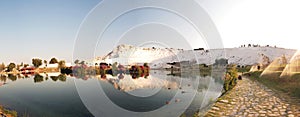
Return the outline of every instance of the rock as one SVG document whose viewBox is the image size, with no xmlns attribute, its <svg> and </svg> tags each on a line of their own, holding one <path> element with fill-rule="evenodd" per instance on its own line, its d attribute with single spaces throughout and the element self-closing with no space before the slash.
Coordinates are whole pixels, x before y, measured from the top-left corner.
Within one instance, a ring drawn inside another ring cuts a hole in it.
<svg viewBox="0 0 300 117">
<path fill-rule="evenodd" d="M 259 116 L 263 116 L 262 117 L 266 116 L 266 114 L 259 114 Z"/>
<path fill-rule="evenodd" d="M 268 116 L 272 117 L 276 117 L 276 115 L 274 114 L 268 114 Z"/>
<path fill-rule="evenodd" d="M 261 114 L 266 114 L 268 112 L 261 110 L 258 112 Z"/>
<path fill-rule="evenodd" d="M 226 100 L 220 100 L 220 102 L 224 103 L 228 103 L 230 101 Z"/>
<path fill-rule="evenodd" d="M 289 114 L 288 117 L 294 117 L 294 115 L 293 114 Z"/>
<path fill-rule="evenodd" d="M 281 115 L 286 115 L 286 113 L 284 112 L 280 112 Z"/>
<path fill-rule="evenodd" d="M 218 111 L 221 110 L 217 107 L 213 107 L 210 109 Z"/>
</svg>

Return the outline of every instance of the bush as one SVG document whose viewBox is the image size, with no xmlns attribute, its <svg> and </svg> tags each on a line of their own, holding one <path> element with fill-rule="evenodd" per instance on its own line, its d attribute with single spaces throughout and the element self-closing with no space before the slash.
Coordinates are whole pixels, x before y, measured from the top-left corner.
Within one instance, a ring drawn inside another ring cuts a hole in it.
<svg viewBox="0 0 300 117">
<path fill-rule="evenodd" d="M 226 74 L 224 79 L 225 81 L 224 80 L 224 84 L 223 88 L 225 92 L 224 93 L 232 89 L 237 83 L 238 72 L 235 65 L 231 67 Z"/>
</svg>

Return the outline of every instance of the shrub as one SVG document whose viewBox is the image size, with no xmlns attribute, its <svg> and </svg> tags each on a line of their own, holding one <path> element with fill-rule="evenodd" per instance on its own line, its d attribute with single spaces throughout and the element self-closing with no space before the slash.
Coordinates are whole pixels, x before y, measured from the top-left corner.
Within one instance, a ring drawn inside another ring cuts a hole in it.
<svg viewBox="0 0 300 117">
<path fill-rule="evenodd" d="M 225 92 L 224 93 L 232 89 L 237 83 L 238 72 L 235 65 L 233 66 L 226 72 L 224 80 L 224 84 L 223 88 Z"/>
</svg>

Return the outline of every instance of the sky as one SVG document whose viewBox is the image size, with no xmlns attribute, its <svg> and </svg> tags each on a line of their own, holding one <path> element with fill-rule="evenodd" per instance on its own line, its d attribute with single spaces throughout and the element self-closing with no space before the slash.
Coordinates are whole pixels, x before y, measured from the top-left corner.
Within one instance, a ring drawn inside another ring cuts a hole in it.
<svg viewBox="0 0 300 117">
<path fill-rule="evenodd" d="M 0 0 L 0 39 L 2 47 L 0 50 L 0 61 L 5 63 L 14 62 L 18 63 L 22 62 L 31 63 L 31 59 L 35 57 L 48 60 L 48 61 L 53 57 L 66 60 L 68 62 L 72 62 L 73 51 L 74 45 L 76 41 L 77 33 L 80 29 L 81 24 L 93 9 L 102 0 Z M 300 24 L 300 6 L 300 1 L 296 0 L 196 0 L 208 13 L 217 27 L 223 42 L 225 48 L 237 47 L 242 44 L 247 44 L 274 45 L 286 48 L 300 49 L 297 42 L 300 38 L 299 32 Z M 150 14 L 139 15 L 137 11 L 135 15 L 129 14 L 119 19 L 119 23 L 112 24 L 111 29 L 108 29 L 107 38 L 111 39 L 117 31 L 114 29 L 119 29 L 118 35 L 116 43 L 112 43 L 113 47 L 117 43 L 125 43 L 137 45 L 156 39 L 156 42 L 160 42 L 166 43 L 167 47 L 190 48 L 201 47 L 204 42 L 196 42 L 192 39 L 199 37 L 193 33 L 187 33 L 190 31 L 184 31 L 188 35 L 192 35 L 193 38 L 187 39 L 187 37 L 179 31 L 189 27 L 180 20 L 167 20 L 175 17 L 170 14 L 162 12 L 155 17 Z M 151 18 L 155 20 L 164 17 L 168 17 L 164 20 L 158 20 L 150 25 L 149 24 L 139 25 L 132 28 L 128 29 L 133 24 L 138 22 L 141 23 L 145 22 Z M 104 50 L 102 45 L 108 45 L 103 42 L 99 41 L 95 50 Z M 124 20 L 130 23 L 121 26 L 127 28 L 118 28 Z M 179 41 L 173 41 L 169 42 L 162 40 L 168 38 L 176 39 Z M 107 49 L 98 55 L 108 52 L 112 48 L 104 47 Z M 137 43 L 137 38 L 142 38 L 145 40 Z M 113 11 L 107 11 L 106 15 L 111 13 Z M 175 24 L 174 28 L 169 26 Z M 127 18 L 132 15 L 134 18 Z M 187 47 L 192 43 L 194 45 Z M 146 10 L 144 13 L 150 12 Z M 177 44 L 183 45 L 181 47 Z"/>
<path fill-rule="evenodd" d="M 10 62 L 14 62 L 18 63 L 25 62 L 30 64 L 33 57 L 37 57 L 49 61 L 53 57 L 60 59 L 64 59 L 70 62 L 72 58 L 73 44 L 79 27 L 82 21 L 88 13 L 93 7 L 99 3 L 99 0 L 29 0 L 0 0 L 0 40 L 2 46 L 0 50 L 0 62 L 3 62 L 7 64 Z"/>
<path fill-rule="evenodd" d="M 300 49 L 299 42 L 300 37 L 299 33 L 300 23 L 300 13 L 299 15 L 300 7 L 300 0 L 202 0 L 201 2 L 205 7 L 215 22 L 222 37 L 225 47 L 232 47 L 240 45 L 244 43 L 248 44 L 249 43 L 265 45 L 269 44 L 273 46 L 276 45 L 280 47 L 296 49 Z"/>
</svg>

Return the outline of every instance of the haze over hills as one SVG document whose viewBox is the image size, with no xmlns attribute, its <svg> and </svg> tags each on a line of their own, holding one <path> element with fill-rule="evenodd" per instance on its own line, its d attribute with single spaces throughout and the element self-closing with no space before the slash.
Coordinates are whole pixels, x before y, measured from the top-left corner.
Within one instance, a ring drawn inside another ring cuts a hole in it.
<svg viewBox="0 0 300 117">
<path fill-rule="evenodd" d="M 200 50 L 187 50 L 171 48 L 154 48 L 156 47 L 151 48 L 137 47 L 123 44 L 118 46 L 106 55 L 101 57 L 97 57 L 94 62 L 104 61 L 109 62 L 117 62 L 123 64 L 137 64 L 148 63 L 153 68 L 160 68 L 167 67 L 167 63 L 174 62 L 187 61 L 200 64 L 213 64 L 216 59 L 224 58 L 228 59 L 229 64 L 248 65 L 252 65 L 258 63 L 262 63 L 266 58 L 272 61 L 277 58 L 285 55 L 288 61 L 289 61 L 292 56 L 297 52 L 293 49 L 289 49 L 270 47 L 251 47 L 229 48 L 222 49 Z"/>
</svg>

